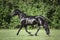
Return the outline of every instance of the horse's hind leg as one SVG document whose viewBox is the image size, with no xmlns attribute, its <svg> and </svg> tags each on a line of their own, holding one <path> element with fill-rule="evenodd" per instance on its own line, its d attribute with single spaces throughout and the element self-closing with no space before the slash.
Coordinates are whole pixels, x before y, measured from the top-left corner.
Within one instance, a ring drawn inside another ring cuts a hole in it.
<svg viewBox="0 0 60 40">
<path fill-rule="evenodd" d="M 50 32 L 49 28 L 45 28 L 46 33 L 48 36 Z"/>
<path fill-rule="evenodd" d="M 27 27 L 28 26 L 24 26 L 27 33 L 31 35 L 32 36 L 34 36 L 30 33 L 32 32 L 28 32 Z"/>
<path fill-rule="evenodd" d="M 35 34 L 36 37 L 37 35 L 37 34 L 40 29 L 40 25 L 38 25 L 38 28 Z"/>
<path fill-rule="evenodd" d="M 50 33 L 50 31 L 47 23 L 46 25 L 45 23 L 44 27 L 47 35 L 51 34 Z"/>
<path fill-rule="evenodd" d="M 17 33 L 17 36 L 21 30 L 23 26 L 21 24 Z"/>
</svg>

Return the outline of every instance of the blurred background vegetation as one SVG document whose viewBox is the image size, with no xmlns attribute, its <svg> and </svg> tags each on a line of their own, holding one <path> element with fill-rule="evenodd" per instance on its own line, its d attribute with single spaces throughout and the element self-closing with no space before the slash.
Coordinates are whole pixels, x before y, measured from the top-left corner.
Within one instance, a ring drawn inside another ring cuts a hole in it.
<svg viewBox="0 0 60 40">
<path fill-rule="evenodd" d="M 5 28 L 3 29 L 8 29 L 13 28 L 13 29 L 18 27 L 20 24 L 20 22 L 18 16 L 12 17 L 14 18 L 9 19 L 9 13 L 10 15 L 12 11 L 16 8 L 17 8 L 22 11 L 28 15 L 36 16 L 37 15 L 41 15 L 45 17 L 46 17 L 49 22 L 50 28 L 60 29 L 60 0 L 0 0 L 0 29 Z M 17 25 L 18 25 L 18 26 L 17 27 Z"/>
</svg>

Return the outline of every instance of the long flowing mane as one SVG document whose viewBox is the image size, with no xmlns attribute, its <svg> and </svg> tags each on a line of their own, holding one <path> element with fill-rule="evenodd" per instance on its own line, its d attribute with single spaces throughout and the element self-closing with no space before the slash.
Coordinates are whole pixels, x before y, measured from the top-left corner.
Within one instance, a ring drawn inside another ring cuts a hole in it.
<svg viewBox="0 0 60 40">
<path fill-rule="evenodd" d="M 21 14 L 25 16 L 27 16 L 24 12 L 18 9 L 15 9 L 15 11 L 17 11 Z"/>
</svg>

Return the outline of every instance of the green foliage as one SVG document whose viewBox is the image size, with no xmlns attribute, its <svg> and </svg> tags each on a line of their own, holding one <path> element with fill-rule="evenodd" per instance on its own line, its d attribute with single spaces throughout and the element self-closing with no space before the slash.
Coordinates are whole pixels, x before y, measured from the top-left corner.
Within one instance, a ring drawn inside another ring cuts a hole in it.
<svg viewBox="0 0 60 40">
<path fill-rule="evenodd" d="M 16 28 L 14 27 L 20 24 L 20 22 L 18 16 L 14 16 L 16 17 L 9 19 L 11 18 L 7 18 L 9 17 L 9 13 L 10 15 L 12 11 L 13 10 L 17 7 L 15 6 L 18 6 L 18 9 L 24 12 L 25 14 L 33 16 L 40 15 L 44 16 L 45 17 L 50 21 L 49 24 L 51 27 L 52 28 L 60 29 L 60 15 L 59 17 L 60 13 L 60 6 L 58 1 L 60 0 L 0 0 L 0 28 Z M 54 12 L 54 10 L 55 10 L 55 11 Z"/>
</svg>

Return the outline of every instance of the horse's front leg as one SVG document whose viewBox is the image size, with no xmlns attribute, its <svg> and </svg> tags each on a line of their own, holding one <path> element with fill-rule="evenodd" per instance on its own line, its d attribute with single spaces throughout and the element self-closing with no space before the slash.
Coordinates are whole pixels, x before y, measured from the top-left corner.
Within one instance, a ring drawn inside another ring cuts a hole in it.
<svg viewBox="0 0 60 40">
<path fill-rule="evenodd" d="M 21 24 L 17 33 L 17 36 L 21 30 L 23 26 Z"/>
<path fill-rule="evenodd" d="M 32 32 L 28 32 L 27 27 L 28 26 L 24 26 L 27 33 L 31 35 L 32 36 L 34 36 L 30 33 Z"/>
<path fill-rule="evenodd" d="M 40 26 L 37 26 L 38 28 L 35 34 L 36 37 L 39 30 L 40 30 Z"/>
</svg>

